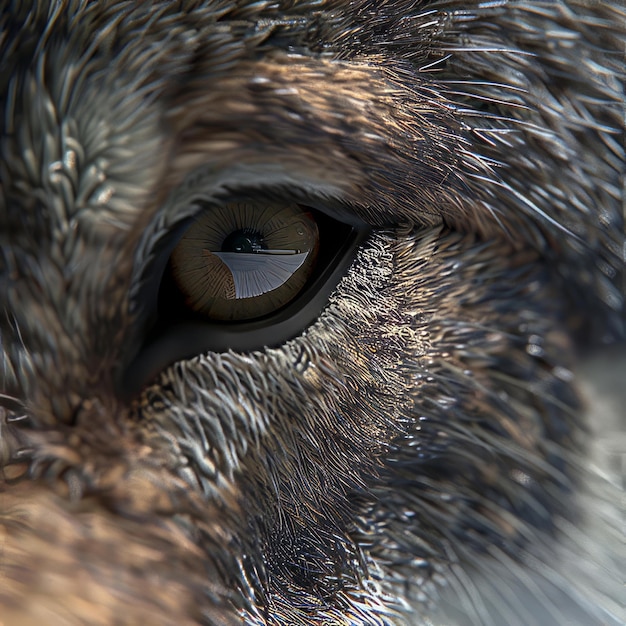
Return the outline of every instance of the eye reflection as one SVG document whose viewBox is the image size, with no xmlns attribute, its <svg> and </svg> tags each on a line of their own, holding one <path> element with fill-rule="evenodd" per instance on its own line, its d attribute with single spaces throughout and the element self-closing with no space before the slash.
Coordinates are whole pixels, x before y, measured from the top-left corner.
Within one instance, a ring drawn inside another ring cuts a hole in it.
<svg viewBox="0 0 626 626">
<path fill-rule="evenodd" d="M 315 265 L 319 243 L 318 228 L 311 213 L 297 205 L 260 205 L 244 203 L 232 203 L 222 206 L 217 206 L 206 212 L 189 228 L 172 253 L 170 261 L 171 275 L 187 304 L 192 310 L 213 320 L 234 321 L 254 319 L 275 311 L 289 302 L 301 291 L 311 274 Z"/>
</svg>

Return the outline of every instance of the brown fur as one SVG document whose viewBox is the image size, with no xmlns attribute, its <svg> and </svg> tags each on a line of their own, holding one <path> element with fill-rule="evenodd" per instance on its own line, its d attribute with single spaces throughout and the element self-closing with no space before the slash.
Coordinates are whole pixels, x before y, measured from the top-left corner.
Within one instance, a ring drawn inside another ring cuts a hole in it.
<svg viewBox="0 0 626 626">
<path fill-rule="evenodd" d="M 0 622 L 7 624 L 412 624 L 440 620 L 467 623 L 617 624 L 623 622 L 614 488 L 591 465 L 589 422 L 576 375 L 582 353 L 623 338 L 622 281 L 623 86 L 624 14 L 612 3 L 515 3 L 373 1 L 341 2 L 85 2 L 0 4 L 0 303 L 0 457 L 5 479 L 0 496 Z M 286 342 L 257 351 L 202 352 L 193 358 L 164 358 L 128 399 L 118 384 L 149 337 L 150 312 L 144 294 L 167 235 L 199 208 L 235 199 L 309 203 L 356 216 L 374 228 L 316 322 Z"/>
</svg>

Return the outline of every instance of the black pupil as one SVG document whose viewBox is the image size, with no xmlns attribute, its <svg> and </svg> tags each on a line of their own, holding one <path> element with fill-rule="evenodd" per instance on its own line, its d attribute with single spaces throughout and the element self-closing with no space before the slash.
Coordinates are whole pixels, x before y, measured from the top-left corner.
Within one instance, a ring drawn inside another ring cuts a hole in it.
<svg viewBox="0 0 626 626">
<path fill-rule="evenodd" d="M 259 232 L 248 228 L 239 229 L 229 234 L 224 240 L 221 247 L 221 252 L 231 252 L 252 253 L 267 249 L 263 236 Z"/>
</svg>

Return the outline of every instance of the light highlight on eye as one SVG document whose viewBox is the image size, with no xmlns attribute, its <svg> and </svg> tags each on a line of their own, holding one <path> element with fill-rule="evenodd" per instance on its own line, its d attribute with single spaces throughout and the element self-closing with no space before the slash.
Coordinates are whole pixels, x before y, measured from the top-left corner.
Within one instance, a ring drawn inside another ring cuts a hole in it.
<svg viewBox="0 0 626 626">
<path fill-rule="evenodd" d="M 292 300 L 304 287 L 314 268 L 319 244 L 319 231 L 312 214 L 297 205 L 262 205 L 243 203 L 231 203 L 226 205 L 213 207 L 199 218 L 184 235 L 172 253 L 170 260 L 172 278 L 192 310 L 214 320 L 233 321 L 253 319 L 274 312 Z"/>
</svg>

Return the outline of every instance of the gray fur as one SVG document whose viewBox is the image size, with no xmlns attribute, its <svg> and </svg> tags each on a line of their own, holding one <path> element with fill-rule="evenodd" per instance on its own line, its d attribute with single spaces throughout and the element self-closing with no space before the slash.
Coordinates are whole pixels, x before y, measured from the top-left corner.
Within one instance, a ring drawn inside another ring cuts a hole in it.
<svg viewBox="0 0 626 626">
<path fill-rule="evenodd" d="M 450 624 L 624 624 L 622 553 L 617 506 L 619 444 L 610 450 L 613 466 L 603 468 L 597 445 L 624 426 L 620 408 L 599 425 L 607 394 L 582 365 L 586 353 L 623 339 L 624 12 L 611 2 L 335 1 L 40 2 L 0 3 L 0 458 L 5 480 L 0 498 L 0 621 L 9 624 Z M 164 238 L 201 203 L 223 203 L 233 196 L 330 205 L 365 219 L 375 228 L 315 323 L 285 344 L 247 353 L 207 353 L 166 366 L 130 400 L 120 396 L 116 382 L 142 342 L 148 311 L 141 297 Z"/>
</svg>

